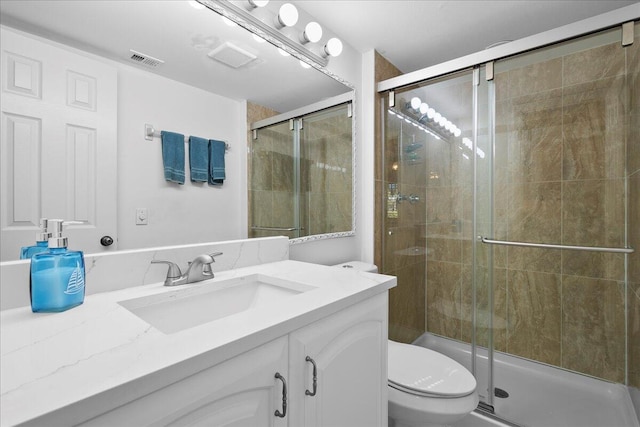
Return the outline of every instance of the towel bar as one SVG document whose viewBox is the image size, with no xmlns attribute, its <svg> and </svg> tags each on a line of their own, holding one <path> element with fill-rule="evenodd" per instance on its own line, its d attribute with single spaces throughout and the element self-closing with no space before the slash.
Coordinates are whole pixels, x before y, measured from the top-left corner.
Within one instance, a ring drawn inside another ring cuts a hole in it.
<svg viewBox="0 0 640 427">
<path fill-rule="evenodd" d="M 153 126 L 149 124 L 145 124 L 145 128 L 144 133 L 145 139 L 151 141 L 155 136 L 155 138 L 159 138 L 161 137 L 161 133 L 156 131 Z M 225 141 L 224 140 L 226 150 L 230 150 L 230 145 Z M 185 143 L 188 143 L 189 137 L 185 135 Z"/>
<path fill-rule="evenodd" d="M 598 252 L 623 253 L 627 253 L 629 254 L 634 252 L 634 248 L 619 248 L 601 247 L 583 246 L 565 245 L 553 244 L 531 243 L 527 242 L 507 241 L 495 240 L 479 236 L 479 240 L 483 243 L 493 245 L 501 245 L 538 248 L 559 249 L 563 249 Z"/>
</svg>

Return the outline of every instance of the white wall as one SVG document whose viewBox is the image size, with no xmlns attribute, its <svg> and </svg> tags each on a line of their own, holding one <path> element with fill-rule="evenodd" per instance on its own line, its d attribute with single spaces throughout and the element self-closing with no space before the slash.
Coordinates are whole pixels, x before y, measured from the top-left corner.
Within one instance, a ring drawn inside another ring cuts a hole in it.
<svg viewBox="0 0 640 427">
<path fill-rule="evenodd" d="M 246 238 L 246 191 L 246 107 L 244 102 L 229 99 L 129 66 L 118 64 L 118 220 L 118 250 L 153 246 L 218 241 Z M 227 179 L 221 187 L 212 187 L 205 183 L 190 183 L 188 168 L 188 144 L 185 145 L 186 177 L 184 185 L 166 182 L 164 178 L 160 137 L 147 142 L 144 137 L 144 123 L 152 124 L 157 130 L 165 130 L 213 139 L 227 140 L 231 147 L 225 158 Z M 135 225 L 135 208 L 147 208 L 149 213 L 149 225 Z"/>
</svg>

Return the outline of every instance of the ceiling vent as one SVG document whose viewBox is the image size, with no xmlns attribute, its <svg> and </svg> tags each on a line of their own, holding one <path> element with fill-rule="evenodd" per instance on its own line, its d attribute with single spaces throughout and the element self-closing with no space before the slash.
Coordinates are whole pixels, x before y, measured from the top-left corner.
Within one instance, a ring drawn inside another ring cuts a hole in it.
<svg viewBox="0 0 640 427">
<path fill-rule="evenodd" d="M 233 68 L 239 68 L 257 59 L 257 56 L 229 42 L 226 42 L 209 52 L 208 56 L 213 59 Z"/>
<path fill-rule="evenodd" d="M 165 63 L 164 61 L 150 56 L 136 51 L 131 49 L 130 50 L 131 54 L 130 59 L 135 62 L 146 66 L 151 68 L 155 68 Z"/>
</svg>

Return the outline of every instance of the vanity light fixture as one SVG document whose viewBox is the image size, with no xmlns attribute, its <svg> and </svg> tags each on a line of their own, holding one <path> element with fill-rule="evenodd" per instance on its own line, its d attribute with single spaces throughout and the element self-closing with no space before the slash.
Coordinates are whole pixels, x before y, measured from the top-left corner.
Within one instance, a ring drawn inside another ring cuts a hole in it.
<svg viewBox="0 0 640 427">
<path fill-rule="evenodd" d="M 289 25 L 294 25 L 298 20 L 299 14 L 295 6 L 289 3 L 282 4 L 278 13 L 271 11 L 273 4 L 269 4 L 260 11 L 260 16 L 269 16 L 269 19 L 264 19 L 248 10 L 245 2 L 238 2 L 227 0 L 197 0 L 198 3 L 236 23 L 240 26 L 258 35 L 275 46 L 285 51 L 312 66 L 317 68 L 324 67 L 328 64 L 328 56 L 337 56 L 342 50 L 342 43 L 337 39 L 333 42 L 329 40 L 329 50 L 332 54 L 326 54 L 327 47 L 318 50 L 323 52 L 318 54 L 303 44 L 300 39 L 302 30 L 298 30 L 295 36 L 290 35 L 291 31 L 280 31 Z M 305 30 L 310 41 L 315 40 L 314 33 L 317 29 L 313 25 L 307 30 L 308 25 Z M 259 2 L 254 0 L 255 4 Z"/>
<path fill-rule="evenodd" d="M 224 23 L 228 26 L 233 27 L 237 26 L 237 24 L 235 22 L 228 18 L 224 16 L 222 16 L 222 19 Z"/>
<path fill-rule="evenodd" d="M 323 32 L 321 26 L 316 22 L 311 21 L 307 24 L 304 31 L 301 36 L 301 41 L 303 44 L 308 42 L 315 43 L 319 41 L 322 37 Z"/>
<path fill-rule="evenodd" d="M 280 7 L 279 12 L 276 18 L 276 25 L 279 29 L 281 28 L 294 26 L 297 22 L 299 16 L 297 8 L 291 3 L 285 3 Z"/>
<path fill-rule="evenodd" d="M 328 56 L 336 57 L 340 55 L 342 53 L 343 47 L 342 42 L 337 38 L 330 38 L 324 47 L 323 51 L 326 54 L 325 57 Z"/>
</svg>

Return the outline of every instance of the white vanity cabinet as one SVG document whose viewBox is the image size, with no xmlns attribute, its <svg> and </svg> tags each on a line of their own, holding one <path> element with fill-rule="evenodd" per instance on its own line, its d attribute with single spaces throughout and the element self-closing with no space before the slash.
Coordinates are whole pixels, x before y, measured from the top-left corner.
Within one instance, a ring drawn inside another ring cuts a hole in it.
<svg viewBox="0 0 640 427">
<path fill-rule="evenodd" d="M 79 425 L 84 426 L 126 427 L 159 426 L 244 426 L 249 427 L 260 426 L 287 427 L 287 418 L 274 417 L 275 405 L 282 412 L 282 383 L 273 377 L 277 371 L 285 377 L 288 370 L 287 337 L 282 337 L 277 339 L 177 382 L 92 419 Z"/>
<path fill-rule="evenodd" d="M 328 426 L 361 427 L 384 426 L 387 422 L 387 293 L 369 299 L 296 331 L 289 335 L 289 355 L 291 399 L 289 426 L 323 427 Z M 313 379 L 314 364 L 316 369 L 316 383 L 314 388 Z"/>
<path fill-rule="evenodd" d="M 289 426 L 372 427 L 387 425 L 386 375 L 387 371 L 387 292 L 360 302 L 283 336 L 90 420 L 80 425 L 87 426 L 158 426 L 171 425 L 271 427 Z M 275 415 L 276 411 L 283 412 L 283 382 L 275 377 L 276 372 L 283 376 L 287 385 L 287 402 L 286 415 L 282 418 Z M 316 389 L 313 395 L 313 362 L 316 366 Z M 307 361 L 307 356 L 314 361 Z"/>
</svg>

